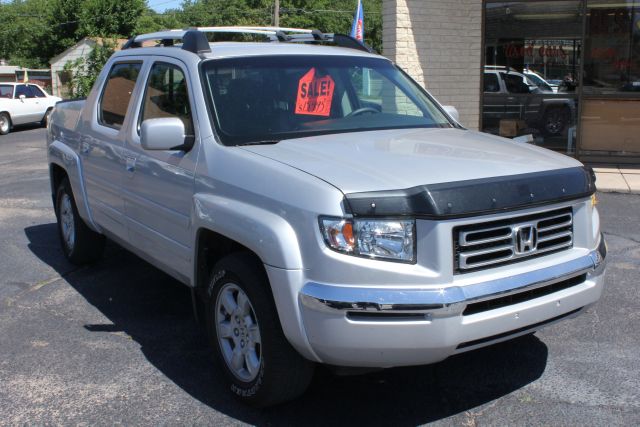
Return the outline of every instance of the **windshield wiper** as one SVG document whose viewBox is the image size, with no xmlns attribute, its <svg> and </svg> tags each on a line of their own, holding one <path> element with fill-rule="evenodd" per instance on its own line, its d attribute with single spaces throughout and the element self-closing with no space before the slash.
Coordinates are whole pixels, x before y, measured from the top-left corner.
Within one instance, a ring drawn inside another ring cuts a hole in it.
<svg viewBox="0 0 640 427">
<path fill-rule="evenodd" d="M 252 141 L 236 144 L 236 146 L 240 146 L 259 145 L 267 145 L 276 144 L 280 142 L 282 140 L 261 140 L 257 141 Z"/>
</svg>

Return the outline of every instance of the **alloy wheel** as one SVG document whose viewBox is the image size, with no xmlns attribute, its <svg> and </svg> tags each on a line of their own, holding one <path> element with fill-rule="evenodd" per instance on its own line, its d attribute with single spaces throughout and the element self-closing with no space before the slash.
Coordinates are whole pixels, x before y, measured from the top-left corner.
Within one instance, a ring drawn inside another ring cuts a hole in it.
<svg viewBox="0 0 640 427">
<path fill-rule="evenodd" d="M 237 285 L 233 283 L 227 283 L 220 290 L 217 297 L 215 309 L 215 319 L 218 342 L 226 365 L 236 378 L 244 382 L 250 382 L 256 378 L 260 370 L 262 361 L 261 340 L 257 317 L 246 293 Z"/>
<path fill-rule="evenodd" d="M 7 133 L 9 130 L 9 119 L 4 115 L 0 115 L 0 132 L 3 133 Z"/>
<path fill-rule="evenodd" d="M 75 242 L 75 230 L 74 215 L 71 198 L 68 194 L 63 194 L 61 201 L 60 214 L 60 218 L 62 229 L 62 233 L 65 244 L 68 250 L 73 250 Z"/>
</svg>

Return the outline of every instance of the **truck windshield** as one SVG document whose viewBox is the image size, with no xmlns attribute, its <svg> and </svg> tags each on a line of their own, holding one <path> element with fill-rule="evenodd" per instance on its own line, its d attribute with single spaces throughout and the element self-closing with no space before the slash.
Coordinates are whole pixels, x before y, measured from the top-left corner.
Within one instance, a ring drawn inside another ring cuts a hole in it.
<svg viewBox="0 0 640 427">
<path fill-rule="evenodd" d="M 282 55 L 278 56 L 261 56 L 212 60 L 203 63 L 202 70 L 213 111 L 215 125 L 223 144 L 229 145 L 274 143 L 286 139 L 331 133 L 404 128 L 441 127 L 453 127 L 453 125 L 425 92 L 388 60 L 367 57 Z"/>
</svg>

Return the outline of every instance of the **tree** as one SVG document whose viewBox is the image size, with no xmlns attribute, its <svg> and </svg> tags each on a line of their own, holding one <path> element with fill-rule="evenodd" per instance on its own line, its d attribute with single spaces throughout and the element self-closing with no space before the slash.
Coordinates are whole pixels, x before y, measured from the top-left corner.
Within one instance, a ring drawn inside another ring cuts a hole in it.
<svg viewBox="0 0 640 427">
<path fill-rule="evenodd" d="M 134 31 L 135 34 L 143 34 L 168 29 L 182 28 L 188 26 L 181 20 L 182 14 L 180 10 L 168 10 L 161 14 L 157 13 L 147 7 L 144 13 L 139 18 Z"/>
<path fill-rule="evenodd" d="M 145 10 L 145 0 L 83 0 L 80 15 L 79 35 L 84 36 L 113 37 L 119 36 L 124 37 L 128 37 L 132 36 L 136 27 L 138 20 Z"/>
<path fill-rule="evenodd" d="M 181 20 L 189 26 L 250 25 L 256 26 L 273 25 L 273 0 L 186 0 L 182 6 Z M 356 10 L 357 0 L 351 0 L 346 3 L 342 0 L 280 0 L 280 25 L 284 27 L 315 28 L 325 32 L 349 33 L 354 15 Z M 362 0 L 365 11 L 365 41 L 376 49 L 381 51 L 382 43 L 382 0 Z"/>
<path fill-rule="evenodd" d="M 47 46 L 47 60 L 75 44 L 82 36 L 79 31 L 80 25 L 80 16 L 83 0 L 53 0 L 48 3 L 47 18 L 47 22 L 49 29 L 48 36 L 43 41 Z"/>
<path fill-rule="evenodd" d="M 64 68 L 67 72 L 71 73 L 70 90 L 70 98 L 80 98 L 88 96 L 97 78 L 105 64 L 114 52 L 117 41 L 102 40 L 102 43 L 97 43 L 88 55 L 66 64 Z"/>
<path fill-rule="evenodd" d="M 357 0 L 352 0 L 347 2 L 339 0 L 281 0 L 281 26 L 285 27 L 308 28 L 315 28 L 325 32 L 349 34 L 357 5 Z M 382 0 L 362 0 L 365 19 L 365 41 L 375 49 L 381 52 L 382 42 Z"/>
<path fill-rule="evenodd" d="M 47 55 L 46 47 L 42 42 L 48 35 L 49 30 L 46 20 L 47 0 L 13 0 L 12 2 L 0 5 L 0 57 L 9 59 L 11 64 L 33 67 L 39 67 L 44 65 L 43 57 Z"/>
</svg>

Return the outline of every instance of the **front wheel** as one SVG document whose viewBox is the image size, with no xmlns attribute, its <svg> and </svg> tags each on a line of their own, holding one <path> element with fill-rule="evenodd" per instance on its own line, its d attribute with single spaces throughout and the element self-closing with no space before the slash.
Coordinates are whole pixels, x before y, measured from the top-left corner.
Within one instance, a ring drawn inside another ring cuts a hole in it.
<svg viewBox="0 0 640 427">
<path fill-rule="evenodd" d="M 56 211 L 58 230 L 63 251 L 67 259 L 74 264 L 81 265 L 93 262 L 99 259 L 102 255 L 104 248 L 105 240 L 104 236 L 95 232 L 88 227 L 79 215 L 69 180 L 65 177 L 59 186 L 56 195 Z"/>
<path fill-rule="evenodd" d="M 269 284 L 260 262 L 248 254 L 240 253 L 225 257 L 214 266 L 207 292 L 207 330 L 210 342 L 220 366 L 226 374 L 232 392 L 243 401 L 257 407 L 270 406 L 290 400 L 302 394 L 308 386 L 313 375 L 314 365 L 298 354 L 289 343 L 283 334 L 271 294 Z"/>
<path fill-rule="evenodd" d="M 5 135 L 9 133 L 11 129 L 11 121 L 9 115 L 6 113 L 0 113 L 0 135 Z"/>
<path fill-rule="evenodd" d="M 49 121 L 52 113 L 52 109 L 50 107 L 46 112 L 42 120 L 41 121 L 41 126 L 43 127 L 47 127 Z"/>
</svg>

